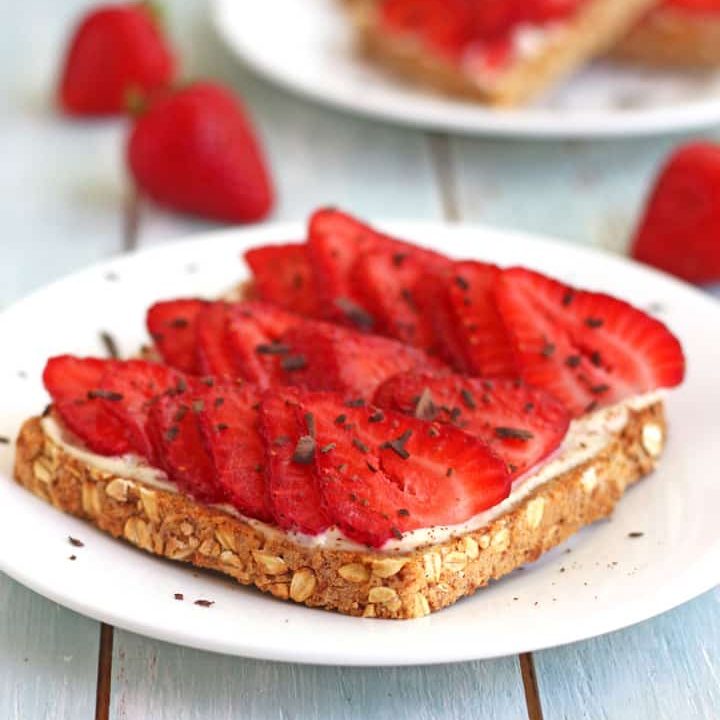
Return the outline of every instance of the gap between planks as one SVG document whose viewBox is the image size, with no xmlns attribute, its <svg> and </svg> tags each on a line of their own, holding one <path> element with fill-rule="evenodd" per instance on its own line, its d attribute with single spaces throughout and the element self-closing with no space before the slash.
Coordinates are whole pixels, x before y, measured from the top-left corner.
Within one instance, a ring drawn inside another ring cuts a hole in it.
<svg viewBox="0 0 720 720">
<path fill-rule="evenodd" d="M 450 137 L 446 134 L 436 133 L 429 133 L 428 137 L 431 159 L 439 189 L 444 219 L 451 222 L 457 222 L 461 220 L 458 198 L 457 177 L 454 166 Z M 529 720 L 543 720 L 543 716 L 532 653 L 523 653 L 518 656 L 526 703 Z"/>
</svg>

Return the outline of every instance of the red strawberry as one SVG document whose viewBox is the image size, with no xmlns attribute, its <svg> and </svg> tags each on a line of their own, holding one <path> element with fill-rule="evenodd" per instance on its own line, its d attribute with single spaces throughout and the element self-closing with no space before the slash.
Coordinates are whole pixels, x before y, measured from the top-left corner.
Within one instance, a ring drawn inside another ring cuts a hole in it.
<svg viewBox="0 0 720 720">
<path fill-rule="evenodd" d="M 210 303 L 198 314 L 196 324 L 197 342 L 196 346 L 197 366 L 202 374 L 215 376 L 242 377 L 242 366 L 237 358 L 229 336 L 228 327 L 233 314 L 233 305 L 223 302 Z"/>
<path fill-rule="evenodd" d="M 496 266 L 477 262 L 456 262 L 446 276 L 441 290 L 436 283 L 430 286 L 429 291 L 436 299 L 429 310 L 432 317 L 436 334 L 444 343 L 455 367 L 471 375 L 497 377 L 502 376 L 517 377 L 517 366 L 513 348 L 497 308 L 495 298 L 495 285 L 501 272 Z"/>
<path fill-rule="evenodd" d="M 303 412 L 312 414 L 316 428 L 317 451 L 315 455 L 324 506 L 335 523 L 350 539 L 377 547 L 409 530 L 461 522 L 504 499 L 510 491 L 510 480 L 503 463 L 480 441 L 449 425 L 435 425 L 413 418 L 374 408 L 349 408 L 337 403 L 333 397 L 303 396 L 301 407 Z"/>
<path fill-rule="evenodd" d="M 353 295 L 359 298 L 363 306 L 368 310 L 375 320 L 374 330 L 404 343 L 427 350 L 432 350 L 437 342 L 430 319 L 421 306 L 421 301 L 428 285 L 427 274 L 439 271 L 451 263 L 445 259 L 425 251 L 400 252 L 395 249 L 383 248 L 367 252 L 356 260 L 351 272 Z"/>
<path fill-rule="evenodd" d="M 159 466 L 179 486 L 182 491 L 189 494 L 199 501 L 209 503 L 216 503 L 224 501 L 224 494 L 215 479 L 214 467 L 202 440 L 199 424 L 198 415 L 204 408 L 205 397 L 208 393 L 207 386 L 199 385 L 204 390 L 192 389 L 181 395 L 164 395 L 151 405 L 149 414 L 147 427 Z"/>
<path fill-rule="evenodd" d="M 264 394 L 260 408 L 260 426 L 265 446 L 265 462 L 271 508 L 275 521 L 281 528 L 313 535 L 320 533 L 331 525 L 331 521 L 322 506 L 319 488 L 314 469 L 315 446 L 313 421 L 309 418 L 302 418 L 298 403 L 299 394 L 290 388 Z"/>
<path fill-rule="evenodd" d="M 114 361 L 89 358 L 81 358 L 66 355 L 51 358 L 47 363 L 43 375 L 43 382 L 53 401 L 53 406 L 65 426 L 76 435 L 92 450 L 100 454 L 109 456 L 126 454 L 131 450 L 125 431 L 125 425 L 108 411 L 98 396 L 96 391 L 101 388 L 101 380 L 108 368 L 112 368 L 119 364 Z"/>
<path fill-rule="evenodd" d="M 85 16 L 75 31 L 66 57 L 59 90 L 59 99 L 64 111 L 73 115 L 100 115 L 121 113 L 125 110 L 129 92 L 138 91 L 145 95 L 166 87 L 174 78 L 176 67 L 176 59 L 157 21 L 157 17 L 146 2 L 98 7 Z"/>
<path fill-rule="evenodd" d="M 691 282 L 704 283 L 720 280 L 720 145 L 707 142 L 697 142 L 683 146 L 671 156 L 658 178 L 633 242 L 632 256 L 641 261 Z"/>
<path fill-rule="evenodd" d="M 188 388 L 187 379 L 179 372 L 166 366 L 141 360 L 130 360 L 117 363 L 108 367 L 101 380 L 99 391 L 100 401 L 108 411 L 123 424 L 130 446 L 136 453 L 145 458 L 152 464 L 157 464 L 157 458 L 146 428 L 151 402 L 160 396 L 168 392 L 182 396 Z"/>
<path fill-rule="evenodd" d="M 422 351 L 386 338 L 362 334 L 352 330 L 325 323 L 306 321 L 291 328 L 283 338 L 290 351 L 281 361 L 287 383 L 313 390 L 340 392 L 347 399 L 369 399 L 382 381 L 399 372 L 414 369 L 435 369 L 441 366 Z"/>
<path fill-rule="evenodd" d="M 275 304 L 286 310 L 305 316 L 314 317 L 319 311 L 312 270 L 307 255 L 307 248 L 303 243 L 259 247 L 246 252 L 244 257 L 253 274 L 253 289 L 256 299 Z"/>
<path fill-rule="evenodd" d="M 578 416 L 597 407 L 611 404 L 641 393 L 680 384 L 684 376 L 684 358 L 680 343 L 662 323 L 624 302 L 604 294 L 577 290 L 540 274 L 521 268 L 515 268 L 504 272 L 498 284 L 498 306 L 516 347 L 523 376 L 528 383 L 544 388 L 564 402 L 574 415 Z"/>
<path fill-rule="evenodd" d="M 486 443 L 508 466 L 511 475 L 515 477 L 530 469 L 558 448 L 568 429 L 570 417 L 564 405 L 543 390 L 509 379 L 480 379 L 448 374 L 444 375 L 425 373 L 403 373 L 389 379 L 378 388 L 373 401 L 377 405 L 435 422 L 455 425 Z"/>
<path fill-rule="evenodd" d="M 221 486 L 230 503 L 247 516 L 272 523 L 272 516 L 265 485 L 264 448 L 258 429 L 258 411 L 260 396 L 256 388 L 250 385 L 224 384 L 218 383 L 208 393 L 204 400 L 204 409 L 199 415 L 200 425 L 204 443 L 212 458 L 217 483 Z"/>
<path fill-rule="evenodd" d="M 146 322 L 148 330 L 163 361 L 169 365 L 189 374 L 196 374 L 200 372 L 196 355 L 197 335 L 196 319 L 208 303 L 198 299 L 178 299 L 154 304 L 147 312 Z"/>
<path fill-rule="evenodd" d="M 147 112 L 137 119 L 130 136 L 127 153 L 130 168 L 138 186 L 157 202 L 180 211 L 229 222 L 244 222 L 260 220 L 267 215 L 273 203 L 273 193 L 271 181 L 259 143 L 243 105 L 231 92 L 220 86 L 209 82 L 196 82 L 151 103 Z"/>
</svg>

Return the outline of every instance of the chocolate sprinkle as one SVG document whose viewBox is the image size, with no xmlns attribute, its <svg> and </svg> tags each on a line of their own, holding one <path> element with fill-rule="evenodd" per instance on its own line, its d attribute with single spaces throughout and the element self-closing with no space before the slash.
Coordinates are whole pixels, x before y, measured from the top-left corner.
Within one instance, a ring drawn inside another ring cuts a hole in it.
<svg viewBox="0 0 720 720">
<path fill-rule="evenodd" d="M 208 608 L 215 604 L 215 602 L 213 601 L 203 599 L 199 599 L 195 601 L 194 600 L 194 604 L 198 606 Z"/>
<path fill-rule="evenodd" d="M 348 298 L 339 298 L 335 300 L 335 304 L 351 322 L 361 329 L 369 330 L 374 326 L 375 322 L 374 317 L 360 306 Z"/>
<path fill-rule="evenodd" d="M 582 360 L 581 356 L 577 355 L 568 355 L 565 360 L 565 364 L 569 367 L 574 368 L 579 366 Z"/>
<path fill-rule="evenodd" d="M 644 536 L 644 532 L 634 531 L 629 533 L 628 532 L 628 537 L 634 539 L 639 538 Z"/>
<path fill-rule="evenodd" d="M 187 319 L 182 317 L 179 317 L 174 319 L 170 322 L 170 326 L 177 329 L 182 329 L 188 327 L 189 323 Z"/>
<path fill-rule="evenodd" d="M 572 303 L 574 298 L 574 294 L 575 294 L 573 290 L 568 289 L 563 296 L 562 301 L 563 306 L 568 306 Z"/>
<path fill-rule="evenodd" d="M 410 457 L 410 453 L 406 450 L 405 445 L 411 436 L 412 434 L 412 430 L 408 429 L 396 439 L 384 443 L 381 447 L 384 449 L 392 449 L 397 455 L 403 459 L 407 459 Z"/>
<path fill-rule="evenodd" d="M 375 423 L 382 422 L 385 418 L 384 413 L 380 410 L 376 410 L 373 414 L 369 416 L 368 421 L 371 423 Z"/>
<path fill-rule="evenodd" d="M 346 414 L 341 414 L 336 417 L 334 422 L 337 424 L 341 425 L 345 423 L 347 418 Z"/>
<path fill-rule="evenodd" d="M 68 536 L 68 540 L 71 545 L 75 547 L 84 547 L 84 543 L 78 539 L 73 537 L 74 536 Z"/>
<path fill-rule="evenodd" d="M 465 291 L 469 290 L 470 286 L 467 280 L 460 276 L 455 276 L 455 282 L 456 284 L 461 290 Z"/>
<path fill-rule="evenodd" d="M 555 352 L 556 348 L 555 344 L 551 343 L 544 339 L 543 342 L 543 347 L 541 351 L 541 356 L 548 358 L 553 356 Z"/>
<path fill-rule="evenodd" d="M 94 399 L 98 398 L 103 399 L 110 401 L 117 402 L 122 401 L 124 396 L 120 393 L 115 392 L 106 390 L 99 389 L 89 390 L 87 394 L 88 399 Z"/>
<path fill-rule="evenodd" d="M 454 472 L 454 470 L 452 467 L 448 467 L 446 474 L 447 477 L 451 477 Z"/>
<path fill-rule="evenodd" d="M 437 417 L 438 411 L 438 406 L 434 403 L 430 389 L 425 387 L 418 399 L 416 404 L 414 413 L 415 417 L 422 420 L 431 421 Z"/>
<path fill-rule="evenodd" d="M 291 440 L 290 437 L 286 436 L 279 436 L 273 440 L 273 445 L 281 447 L 288 444 Z"/>
<path fill-rule="evenodd" d="M 593 351 L 590 356 L 590 360 L 593 365 L 599 368 L 602 364 L 602 359 L 600 353 L 597 351 Z"/>
<path fill-rule="evenodd" d="M 596 328 L 600 327 L 604 324 L 604 320 L 600 318 L 588 317 L 585 321 L 586 325 L 591 328 Z"/>
<path fill-rule="evenodd" d="M 280 342 L 272 342 L 270 343 L 264 343 L 256 346 L 256 352 L 260 354 L 273 355 L 283 355 L 287 354 L 292 350 L 289 346 Z"/>
<path fill-rule="evenodd" d="M 304 418 L 309 436 L 314 439 L 316 436 L 316 427 L 315 418 L 312 412 L 308 412 L 304 414 Z"/>
<path fill-rule="evenodd" d="M 294 453 L 292 457 L 292 461 L 299 464 L 311 464 L 313 461 L 315 453 L 316 445 L 315 439 L 309 435 L 304 435 L 299 438 L 296 445 Z"/>
<path fill-rule="evenodd" d="M 401 508 L 397 510 L 397 515 L 401 517 L 408 517 L 410 514 L 409 510 L 408 510 L 404 508 Z"/>
<path fill-rule="evenodd" d="M 392 258 L 393 266 L 400 267 L 403 263 L 407 256 L 407 253 L 395 253 Z"/>
<path fill-rule="evenodd" d="M 186 405 L 181 405 L 175 413 L 173 417 L 173 422 L 181 422 L 186 415 L 189 409 Z"/>
<path fill-rule="evenodd" d="M 399 540 L 401 540 L 403 536 L 401 531 L 397 528 L 397 527 L 393 526 L 391 528 L 391 532 L 394 537 Z"/>
<path fill-rule="evenodd" d="M 363 407 L 365 406 L 365 400 L 362 398 L 358 398 L 354 399 L 346 400 L 345 405 L 352 408 Z"/>
<path fill-rule="evenodd" d="M 174 441 L 177 437 L 179 433 L 179 426 L 174 425 L 169 427 L 165 434 L 166 440 L 170 442 Z"/>
<path fill-rule="evenodd" d="M 378 468 L 369 461 L 366 461 L 366 464 L 368 468 L 371 472 L 376 473 L 378 470 Z"/>
<path fill-rule="evenodd" d="M 503 439 L 509 439 L 530 440 L 535 436 L 529 431 L 524 429 L 509 427 L 496 427 L 494 431 L 496 436 Z"/>
<path fill-rule="evenodd" d="M 77 556 L 73 554 L 71 555 L 70 555 L 68 559 L 72 561 L 75 561 L 77 558 Z"/>
<path fill-rule="evenodd" d="M 472 410 L 477 408 L 477 406 L 474 398 L 470 391 L 465 388 L 461 388 L 461 393 L 462 399 L 467 408 Z"/>
<path fill-rule="evenodd" d="M 352 440 L 352 444 L 360 451 L 365 454 L 369 452 L 369 448 L 359 439 L 355 437 Z"/>
<path fill-rule="evenodd" d="M 10 444 L 10 438 L 9 438 L 5 436 L 0 436 L 0 444 Z"/>
<path fill-rule="evenodd" d="M 606 384 L 602 384 L 595 386 L 591 387 L 590 389 L 593 394 L 603 394 L 610 390 L 610 386 Z"/>
<path fill-rule="evenodd" d="M 320 451 L 322 454 L 326 454 L 336 448 L 336 443 L 332 442 L 331 442 L 321 448 Z"/>
<path fill-rule="evenodd" d="M 307 367 L 307 361 L 304 355 L 290 355 L 283 358 L 281 364 L 282 369 L 289 371 L 293 371 L 303 369 Z"/>
<path fill-rule="evenodd" d="M 216 397 L 216 398 L 213 403 L 214 407 L 218 408 L 219 407 L 223 405 L 225 401 L 223 397 Z M 201 402 L 203 401 L 199 401 L 197 402 Z"/>
<path fill-rule="evenodd" d="M 175 593 L 174 595 L 174 599 L 180 601 L 184 600 L 184 596 L 183 593 Z"/>
<path fill-rule="evenodd" d="M 116 359 L 120 357 L 117 344 L 113 336 L 108 331 L 100 331 L 100 338 L 108 356 L 113 359 Z"/>
<path fill-rule="evenodd" d="M 216 426 L 216 430 L 219 432 L 223 432 L 227 430 L 229 427 L 226 423 L 218 423 Z"/>
</svg>

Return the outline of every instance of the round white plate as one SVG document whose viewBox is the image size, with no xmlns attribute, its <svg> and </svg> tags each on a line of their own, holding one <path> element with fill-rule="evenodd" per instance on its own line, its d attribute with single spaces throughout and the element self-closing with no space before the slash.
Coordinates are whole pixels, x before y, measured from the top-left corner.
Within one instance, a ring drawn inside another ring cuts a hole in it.
<svg viewBox="0 0 720 720">
<path fill-rule="evenodd" d="M 720 73 L 658 72 L 599 62 L 553 90 L 532 108 L 501 111 L 487 109 L 476 103 L 449 98 L 400 82 L 354 53 L 352 32 L 337 0 L 266 0 L 250 4 L 233 0 L 212 0 L 214 25 L 231 49 L 259 73 L 290 90 L 346 110 L 401 123 L 465 133 L 535 137 L 590 137 L 639 135 L 701 128 L 720 122 Z"/>
<path fill-rule="evenodd" d="M 424 664 L 501 656 L 579 640 L 641 621 L 702 593 L 720 581 L 720 526 L 717 521 L 720 493 L 716 470 L 720 463 L 720 385 L 717 381 L 720 340 L 720 305 L 685 285 L 622 259 L 538 238 L 479 227 L 398 223 L 387 226 L 390 231 L 458 257 L 476 257 L 506 264 L 522 263 L 586 286 L 612 291 L 643 307 L 660 308 L 662 318 L 681 336 L 690 362 L 687 382 L 667 399 L 671 432 L 666 456 L 656 474 L 628 492 L 612 520 L 590 527 L 539 561 L 439 613 L 420 620 L 401 622 L 355 619 L 278 600 L 215 575 L 153 557 L 54 509 L 11 481 L 13 445 L 0 445 L 0 569 L 38 592 L 83 614 L 156 638 L 200 648 L 258 658 L 319 664 L 378 665 Z M 48 400 L 39 381 L 46 357 L 56 353 L 103 354 L 99 331 L 111 331 L 124 354 L 131 354 L 145 341 L 144 310 L 154 300 L 182 295 L 217 295 L 246 275 L 238 255 L 249 246 L 304 236 L 301 225 L 278 225 L 265 228 L 214 233 L 106 262 L 44 288 L 0 315 L 0 336 L 4 339 L 0 362 L 0 435 L 15 436 L 23 419 L 39 412 Z M 198 598 L 215 602 L 209 609 L 193 604 Z M 82 540 L 84 548 L 70 546 L 68 535 Z M 184 593 L 184 601 L 174 600 L 173 593 Z"/>
</svg>

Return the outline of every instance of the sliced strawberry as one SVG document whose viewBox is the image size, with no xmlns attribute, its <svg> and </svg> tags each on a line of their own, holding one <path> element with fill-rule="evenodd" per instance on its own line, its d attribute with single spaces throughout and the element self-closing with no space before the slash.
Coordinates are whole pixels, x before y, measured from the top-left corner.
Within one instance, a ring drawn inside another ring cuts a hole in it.
<svg viewBox="0 0 720 720">
<path fill-rule="evenodd" d="M 356 331 L 325 323 L 306 321 L 290 329 L 284 336 L 284 342 L 290 350 L 281 360 L 286 383 L 313 390 L 334 391 L 341 393 L 347 399 L 369 399 L 382 381 L 399 372 L 414 369 L 437 369 L 441 365 L 422 351 L 383 337 L 362 334 Z"/>
<path fill-rule="evenodd" d="M 199 501 L 209 503 L 218 503 L 224 501 L 224 493 L 215 480 L 214 468 L 210 457 L 203 443 L 199 425 L 198 414 L 203 411 L 208 387 L 198 383 L 198 388 L 193 388 L 181 395 L 164 395 L 151 405 L 147 425 L 148 434 L 152 442 L 159 465 L 173 481 L 177 483 L 181 490 Z"/>
<path fill-rule="evenodd" d="M 232 314 L 230 304 L 222 302 L 215 302 L 207 305 L 197 316 L 197 365 L 201 373 L 206 375 L 236 377 L 241 376 L 242 368 L 235 357 L 233 348 L 230 342 L 227 328 Z"/>
<path fill-rule="evenodd" d="M 229 502 L 246 516 L 268 522 L 273 520 L 265 485 L 265 456 L 263 443 L 258 428 L 258 411 L 260 396 L 258 390 L 253 385 L 224 384 L 218 383 L 207 393 L 203 410 L 199 415 L 201 431 L 204 443 L 212 459 L 217 482 L 222 488 Z"/>
<path fill-rule="evenodd" d="M 315 454 L 323 502 L 334 523 L 351 539 L 376 547 L 413 529 L 460 523 L 506 498 L 510 489 L 510 479 L 504 464 L 483 443 L 458 429 L 447 425 L 434 425 L 414 418 L 375 408 L 350 408 L 339 404 L 333 397 L 310 395 L 301 400 L 301 410 L 312 415 L 316 429 L 317 450 Z"/>
<path fill-rule="evenodd" d="M 497 308 L 495 298 L 495 284 L 501 272 L 497 266 L 476 262 L 468 261 L 455 263 L 451 271 L 446 275 L 445 296 L 431 310 L 438 336 L 444 339 L 450 352 L 455 356 L 454 366 L 472 375 L 497 377 L 504 376 L 517 377 L 517 364 L 512 345 Z"/>
<path fill-rule="evenodd" d="M 79 358 L 67 355 L 52 357 L 47 363 L 43 373 L 43 382 L 53 401 L 53 406 L 65 426 L 76 435 L 92 450 L 100 454 L 110 456 L 127 454 L 131 449 L 126 436 L 124 424 L 105 408 L 97 394 L 103 376 L 108 369 L 119 365 L 116 361 L 91 358 Z"/>
<path fill-rule="evenodd" d="M 547 392 L 515 380 L 470 378 L 458 375 L 422 373 L 403 373 L 389 379 L 378 388 L 373 401 L 377 405 L 435 422 L 453 424 L 486 443 L 507 464 L 511 476 L 516 477 L 534 466 L 557 449 L 567 433 L 570 417 L 564 405 Z"/>
<path fill-rule="evenodd" d="M 252 272 L 255 297 L 259 300 L 275 304 L 284 309 L 308 317 L 315 317 L 319 310 L 312 269 L 308 259 L 307 248 L 304 244 L 285 244 L 259 247 L 246 252 L 244 257 Z"/>
<path fill-rule="evenodd" d="M 517 350 L 523 376 L 528 383 L 544 388 L 563 401 L 575 416 L 662 387 L 672 387 L 681 383 L 684 376 L 685 363 L 680 343 L 662 323 L 625 302 L 604 294 L 578 290 L 542 275 L 522 268 L 515 268 L 504 272 L 498 284 L 498 306 Z"/>
<path fill-rule="evenodd" d="M 283 381 L 282 358 L 289 353 L 289 347 L 283 342 L 282 337 L 288 328 L 303 320 L 299 316 L 293 315 L 268 304 L 256 302 L 244 302 L 233 307 L 227 328 L 227 333 L 234 362 L 238 368 L 241 377 L 264 388 L 279 384 Z"/>
<path fill-rule="evenodd" d="M 196 299 L 177 299 L 154 304 L 147 312 L 146 322 L 148 330 L 163 361 L 169 365 L 189 374 L 196 374 L 200 372 L 196 356 L 197 334 L 197 317 L 209 303 Z"/>
<path fill-rule="evenodd" d="M 327 529 L 332 522 L 322 506 L 320 493 L 314 467 L 315 444 L 313 419 L 302 418 L 298 403 L 299 393 L 291 388 L 264 394 L 260 409 L 260 427 L 265 446 L 268 489 L 272 511 L 276 523 L 284 529 L 315 535 Z"/>
<path fill-rule="evenodd" d="M 428 283 L 426 275 L 443 269 L 450 264 L 446 259 L 425 251 L 401 252 L 396 249 L 381 248 L 367 252 L 355 262 L 351 272 L 352 292 L 375 319 L 375 331 L 404 343 L 430 351 L 435 347 L 436 339 L 430 319 L 419 303 Z"/>
<path fill-rule="evenodd" d="M 137 360 L 130 360 L 117 363 L 113 366 L 107 368 L 102 377 L 98 393 L 100 401 L 108 412 L 123 424 L 131 449 L 155 465 L 158 460 L 147 432 L 147 423 L 150 406 L 157 397 L 168 392 L 180 396 L 184 394 L 188 387 L 187 379 L 180 372 L 161 364 Z"/>
</svg>

